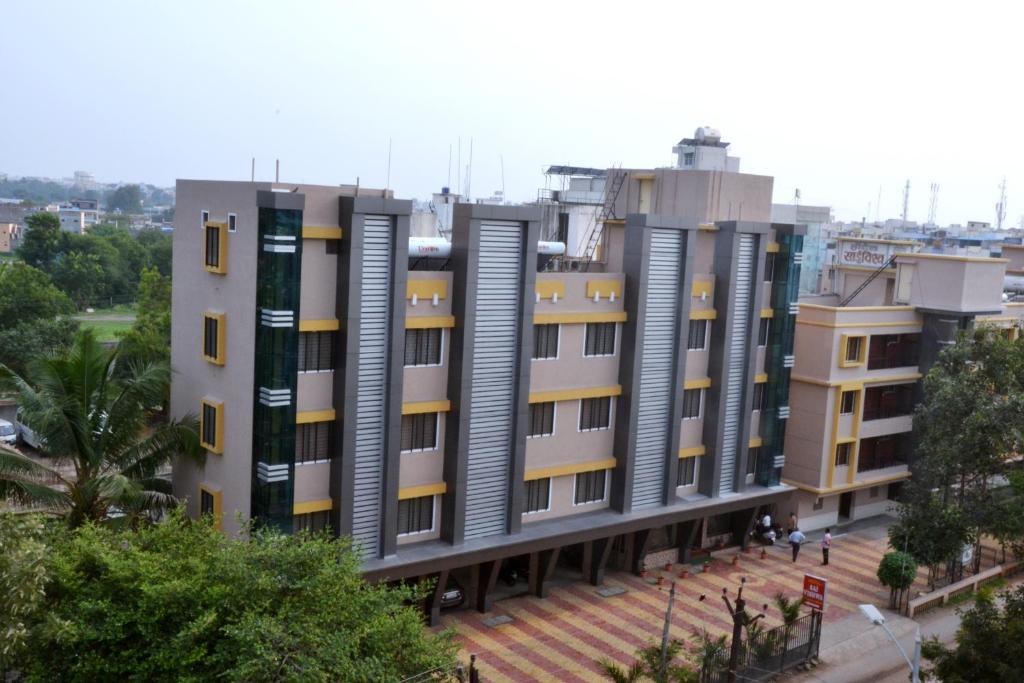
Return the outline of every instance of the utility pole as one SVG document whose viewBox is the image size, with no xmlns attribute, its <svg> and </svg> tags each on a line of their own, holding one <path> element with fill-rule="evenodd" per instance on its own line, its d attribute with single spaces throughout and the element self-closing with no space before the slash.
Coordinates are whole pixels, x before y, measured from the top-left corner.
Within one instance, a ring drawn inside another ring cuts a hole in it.
<svg viewBox="0 0 1024 683">
<path fill-rule="evenodd" d="M 737 680 L 740 657 L 742 653 L 742 637 L 744 628 L 755 623 L 760 619 L 765 617 L 765 613 L 760 613 L 752 618 L 745 612 L 746 602 L 742 597 L 743 586 L 746 581 L 746 577 L 742 577 L 735 601 L 735 606 L 729 601 L 727 588 L 722 588 L 722 598 L 733 620 L 733 630 L 728 675 L 728 683 L 735 683 Z M 767 610 L 767 604 L 763 607 Z"/>
<path fill-rule="evenodd" d="M 1004 175 L 1000 187 L 1000 199 L 996 206 L 996 216 L 997 222 L 996 229 L 1001 230 L 1005 219 L 1006 211 L 1006 179 Z"/>
<path fill-rule="evenodd" d="M 663 629 L 661 648 L 661 656 L 660 667 L 662 679 L 667 681 L 667 653 L 672 611 L 675 595 L 676 585 L 674 581 L 671 584 Z"/>
<path fill-rule="evenodd" d="M 908 215 L 909 196 L 910 188 L 910 182 L 908 177 L 905 184 L 903 199 L 902 222 L 902 227 L 905 228 L 906 226 Z"/>
<path fill-rule="evenodd" d="M 939 188 L 939 184 L 933 182 L 930 187 L 930 199 L 928 219 L 928 225 L 935 225 L 935 221 L 937 209 L 937 204 Z"/>
</svg>

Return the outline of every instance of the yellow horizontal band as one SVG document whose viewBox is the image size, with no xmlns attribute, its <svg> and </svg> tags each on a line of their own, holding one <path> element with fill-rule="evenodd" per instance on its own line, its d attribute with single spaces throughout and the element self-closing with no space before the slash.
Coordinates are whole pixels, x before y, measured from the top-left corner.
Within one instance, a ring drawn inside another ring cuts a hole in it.
<svg viewBox="0 0 1024 683">
<path fill-rule="evenodd" d="M 845 437 L 836 437 L 836 446 L 850 443 L 854 443 L 858 441 L 858 437 L 850 436 Z"/>
<path fill-rule="evenodd" d="M 304 424 L 336 420 L 336 411 L 333 409 L 325 409 L 327 410 L 309 411 L 300 411 L 296 413 L 296 424 Z"/>
<path fill-rule="evenodd" d="M 441 299 L 446 299 L 448 295 L 448 281 L 441 279 L 417 279 L 413 280 L 407 280 L 406 291 L 406 298 L 411 299 L 415 293 L 418 300 L 431 300 L 435 294 Z"/>
<path fill-rule="evenodd" d="M 534 392 L 529 393 L 529 404 L 558 401 L 575 400 L 582 399 L 604 397 L 621 395 L 622 389 L 621 385 L 614 385 L 610 386 L 572 389 Z"/>
<path fill-rule="evenodd" d="M 400 488 L 398 492 L 398 500 L 404 500 L 442 494 L 446 493 L 447 487 L 445 481 L 440 483 Z"/>
<path fill-rule="evenodd" d="M 921 323 L 917 321 L 901 321 L 862 323 L 841 323 L 806 320 L 797 318 L 796 324 L 836 329 L 859 328 L 915 327 L 917 332 L 921 332 Z"/>
<path fill-rule="evenodd" d="M 700 279 L 702 280 L 694 279 L 691 290 L 691 295 L 695 297 L 699 297 L 702 295 L 711 295 L 713 290 L 713 281 Z"/>
<path fill-rule="evenodd" d="M 537 296 L 542 299 L 553 299 L 556 295 L 560 299 L 565 299 L 565 282 L 561 280 L 538 280 L 535 284 L 535 292 Z"/>
<path fill-rule="evenodd" d="M 600 298 L 609 298 L 613 293 L 617 299 L 622 297 L 622 281 L 609 279 L 603 280 L 588 280 L 586 284 L 586 295 L 588 299 L 592 299 L 596 295 Z"/>
<path fill-rule="evenodd" d="M 628 314 L 624 311 L 609 311 L 607 312 L 571 313 L 545 314 L 534 314 L 534 324 L 562 324 L 585 323 L 612 322 L 625 322 Z"/>
<path fill-rule="evenodd" d="M 615 458 L 602 459 L 602 460 L 568 464 L 564 465 L 535 469 L 526 471 L 524 475 L 524 481 L 530 481 L 540 479 L 602 470 L 614 468 L 617 463 Z"/>
<path fill-rule="evenodd" d="M 713 223 L 700 223 L 698 226 L 698 230 L 709 231 L 718 231 L 718 226 Z"/>
<path fill-rule="evenodd" d="M 450 411 L 451 403 L 449 399 L 440 400 L 417 402 L 402 403 L 402 414 L 407 415 Z"/>
<path fill-rule="evenodd" d="M 641 180 L 654 180 L 656 177 L 654 173 L 633 173 L 629 175 L 631 179 L 640 181 Z"/>
<path fill-rule="evenodd" d="M 318 226 L 304 226 L 302 228 L 302 237 L 306 239 L 331 239 L 338 240 L 342 239 L 343 232 L 340 227 Z"/>
<path fill-rule="evenodd" d="M 762 446 L 763 442 L 761 437 L 754 437 L 749 440 L 748 444 L 748 448 L 758 448 Z"/>
<path fill-rule="evenodd" d="M 455 323 L 455 317 L 450 316 L 407 316 L 405 324 L 406 329 L 450 328 L 454 327 Z"/>
<path fill-rule="evenodd" d="M 706 453 L 706 449 L 704 445 L 682 448 L 678 452 L 678 458 L 685 458 L 701 456 Z"/>
<path fill-rule="evenodd" d="M 700 378 L 696 379 L 684 380 L 684 389 L 693 389 L 710 388 L 712 383 L 711 378 Z"/>
<path fill-rule="evenodd" d="M 713 309 L 708 309 L 704 310 L 690 310 L 689 320 L 713 320 L 717 319 L 717 311 Z"/>
<path fill-rule="evenodd" d="M 766 245 L 766 253 L 778 253 L 780 250 L 780 244 L 775 242 L 771 242 Z"/>
<path fill-rule="evenodd" d="M 340 321 L 336 319 L 329 319 L 315 320 L 312 319 L 308 320 L 300 320 L 299 325 L 299 332 L 330 331 L 336 331 L 340 329 Z"/>
<path fill-rule="evenodd" d="M 855 483 L 832 487 L 816 487 L 787 479 L 782 480 L 783 483 L 797 488 L 801 490 L 821 495 L 844 492 L 850 490 L 872 487 L 907 479 L 911 476 L 911 472 L 907 471 L 877 479 L 865 481 L 855 481 Z"/>
<path fill-rule="evenodd" d="M 301 502 L 297 502 L 293 504 L 293 514 L 295 515 L 326 511 L 333 509 L 333 500 L 329 499 L 324 499 Z"/>
<path fill-rule="evenodd" d="M 760 318 L 764 319 L 765 318 L 772 318 L 774 315 L 774 310 L 770 308 L 764 308 L 760 310 Z"/>
<path fill-rule="evenodd" d="M 760 373 L 755 375 L 754 380 L 755 384 L 767 383 L 768 377 L 767 373 Z"/>
</svg>

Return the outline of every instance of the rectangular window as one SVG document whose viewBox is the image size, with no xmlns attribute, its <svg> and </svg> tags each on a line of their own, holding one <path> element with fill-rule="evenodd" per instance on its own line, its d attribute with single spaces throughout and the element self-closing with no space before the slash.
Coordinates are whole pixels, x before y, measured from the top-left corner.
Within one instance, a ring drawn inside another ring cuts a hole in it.
<svg viewBox="0 0 1024 683">
<path fill-rule="evenodd" d="M 677 487 L 687 486 L 691 486 L 696 483 L 697 467 L 697 462 L 700 456 L 693 457 L 681 458 L 678 464 Z"/>
<path fill-rule="evenodd" d="M 767 396 L 766 387 L 766 383 L 755 383 L 753 391 L 752 410 L 762 411 L 765 409 Z"/>
<path fill-rule="evenodd" d="M 908 333 L 906 334 L 878 335 L 871 335 L 867 356 L 867 369 L 871 370 L 901 367 L 915 367 L 919 365 L 920 333 Z"/>
<path fill-rule="evenodd" d="M 854 411 L 856 401 L 857 391 L 843 391 L 841 398 L 841 414 L 852 414 Z"/>
<path fill-rule="evenodd" d="M 695 162 L 695 152 L 684 152 L 684 166 L 693 166 Z"/>
<path fill-rule="evenodd" d="M 530 418 L 528 438 L 550 436 L 554 434 L 555 402 L 538 403 L 530 404 Z"/>
<path fill-rule="evenodd" d="M 233 213 L 228 213 L 228 232 L 232 233 L 236 232 L 237 220 L 237 216 Z"/>
<path fill-rule="evenodd" d="M 611 401 L 611 397 L 597 397 L 597 398 L 580 399 L 579 430 L 582 431 L 601 430 L 610 428 Z"/>
<path fill-rule="evenodd" d="M 615 349 L 616 323 L 612 322 L 605 323 L 586 323 L 584 355 L 589 357 L 614 355 Z"/>
<path fill-rule="evenodd" d="M 557 359 L 559 350 L 559 331 L 560 326 L 557 324 L 542 324 L 540 325 L 534 325 L 534 336 L 533 359 Z"/>
<path fill-rule="evenodd" d="M 864 352 L 866 348 L 866 340 L 864 336 L 843 336 L 841 339 L 842 350 L 841 359 L 842 357 L 841 367 L 849 367 L 859 365 L 865 361 Z"/>
<path fill-rule="evenodd" d="M 596 470 L 596 471 L 577 473 L 575 476 L 575 483 L 574 504 L 577 505 L 603 501 L 605 498 L 607 470 Z"/>
<path fill-rule="evenodd" d="M 337 255 L 339 252 L 339 240 L 330 239 L 324 240 L 325 244 L 325 253 L 328 255 Z"/>
<path fill-rule="evenodd" d="M 211 492 L 201 488 L 200 495 L 200 514 L 204 516 L 207 515 L 212 515 L 215 513 L 214 496 Z"/>
<path fill-rule="evenodd" d="M 709 321 L 705 320 L 689 320 L 688 346 L 688 350 L 706 350 L 708 326 Z"/>
<path fill-rule="evenodd" d="M 402 415 L 401 428 L 401 450 L 405 452 L 436 450 L 437 444 L 438 412 L 425 413 L 408 415 Z"/>
<path fill-rule="evenodd" d="M 204 312 L 203 319 L 203 353 L 204 359 L 213 364 L 224 365 L 226 358 L 226 348 L 225 344 L 226 326 L 225 314 L 221 313 Z"/>
<path fill-rule="evenodd" d="M 849 466 L 850 455 L 852 448 L 852 443 L 844 443 L 837 445 L 835 461 L 836 466 Z"/>
<path fill-rule="evenodd" d="M 760 318 L 758 337 L 758 347 L 766 347 L 768 343 L 771 318 Z"/>
<path fill-rule="evenodd" d="M 818 511 L 823 510 L 824 500 L 825 499 L 818 497 L 812 507 L 813 510 Z"/>
<path fill-rule="evenodd" d="M 684 420 L 695 419 L 700 419 L 702 415 L 702 408 L 704 389 L 685 389 L 683 393 L 683 413 L 682 417 Z"/>
<path fill-rule="evenodd" d="M 307 372 L 330 371 L 335 369 L 335 349 L 337 342 L 336 332 L 330 331 L 322 332 L 300 332 L 298 347 L 298 372 Z"/>
<path fill-rule="evenodd" d="M 204 251 L 204 267 L 209 272 L 220 274 L 226 274 L 227 250 L 227 233 L 225 224 L 208 221 L 204 223 L 205 240 Z"/>
<path fill-rule="evenodd" d="M 330 511 L 326 510 L 309 513 L 294 515 L 293 520 L 293 528 L 296 533 L 304 532 L 313 533 L 321 531 L 330 527 Z"/>
<path fill-rule="evenodd" d="M 334 451 L 334 437 L 335 423 L 331 421 L 300 424 L 296 424 L 296 438 L 295 463 L 301 463 L 324 461 L 332 459 Z"/>
<path fill-rule="evenodd" d="M 209 488 L 206 485 L 200 484 L 199 489 L 199 512 L 201 516 L 213 516 L 214 526 L 218 531 L 222 529 L 221 500 L 222 495 L 220 491 Z"/>
<path fill-rule="evenodd" d="M 430 532 L 434 527 L 434 495 L 416 497 L 398 501 L 398 536 Z"/>
<path fill-rule="evenodd" d="M 223 452 L 223 403 L 204 399 L 201 403 L 200 422 L 201 445 L 209 451 L 219 454 Z"/>
<path fill-rule="evenodd" d="M 422 366 L 437 366 L 441 364 L 441 350 L 443 335 L 443 328 L 428 328 L 424 329 L 407 329 L 405 333 L 405 342 L 404 363 L 405 367 Z"/>
<path fill-rule="evenodd" d="M 201 213 L 201 226 L 200 224 L 201 229 L 205 229 L 206 224 L 209 219 L 210 215 L 209 210 L 202 210 Z"/>
<path fill-rule="evenodd" d="M 776 259 L 776 252 L 766 253 L 764 281 L 769 282 L 773 281 Z"/>
<path fill-rule="evenodd" d="M 748 448 L 748 456 L 747 461 L 746 474 L 752 475 L 756 472 L 757 466 L 757 462 L 760 456 L 761 451 L 760 447 Z"/>
<path fill-rule="evenodd" d="M 525 482 L 526 496 L 524 511 L 526 513 L 544 512 L 550 509 L 550 498 L 551 478 L 543 478 Z"/>
</svg>

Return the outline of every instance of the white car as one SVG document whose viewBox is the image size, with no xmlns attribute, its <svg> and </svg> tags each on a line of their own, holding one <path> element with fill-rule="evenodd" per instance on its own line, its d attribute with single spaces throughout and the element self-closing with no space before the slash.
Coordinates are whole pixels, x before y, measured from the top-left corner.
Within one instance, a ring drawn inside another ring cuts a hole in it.
<svg viewBox="0 0 1024 683">
<path fill-rule="evenodd" d="M 11 445 L 15 445 L 17 441 L 17 431 L 12 423 L 6 420 L 0 419 L 0 443 Z"/>
</svg>

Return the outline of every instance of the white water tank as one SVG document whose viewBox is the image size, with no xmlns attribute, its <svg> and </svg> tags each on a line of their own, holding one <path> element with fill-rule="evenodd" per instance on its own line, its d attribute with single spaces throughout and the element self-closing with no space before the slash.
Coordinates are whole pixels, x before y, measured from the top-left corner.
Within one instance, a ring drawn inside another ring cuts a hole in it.
<svg viewBox="0 0 1024 683">
<path fill-rule="evenodd" d="M 721 139 L 721 134 L 719 130 L 708 126 L 703 126 L 696 129 L 694 137 L 697 141 L 709 143 L 718 143 Z"/>
</svg>

